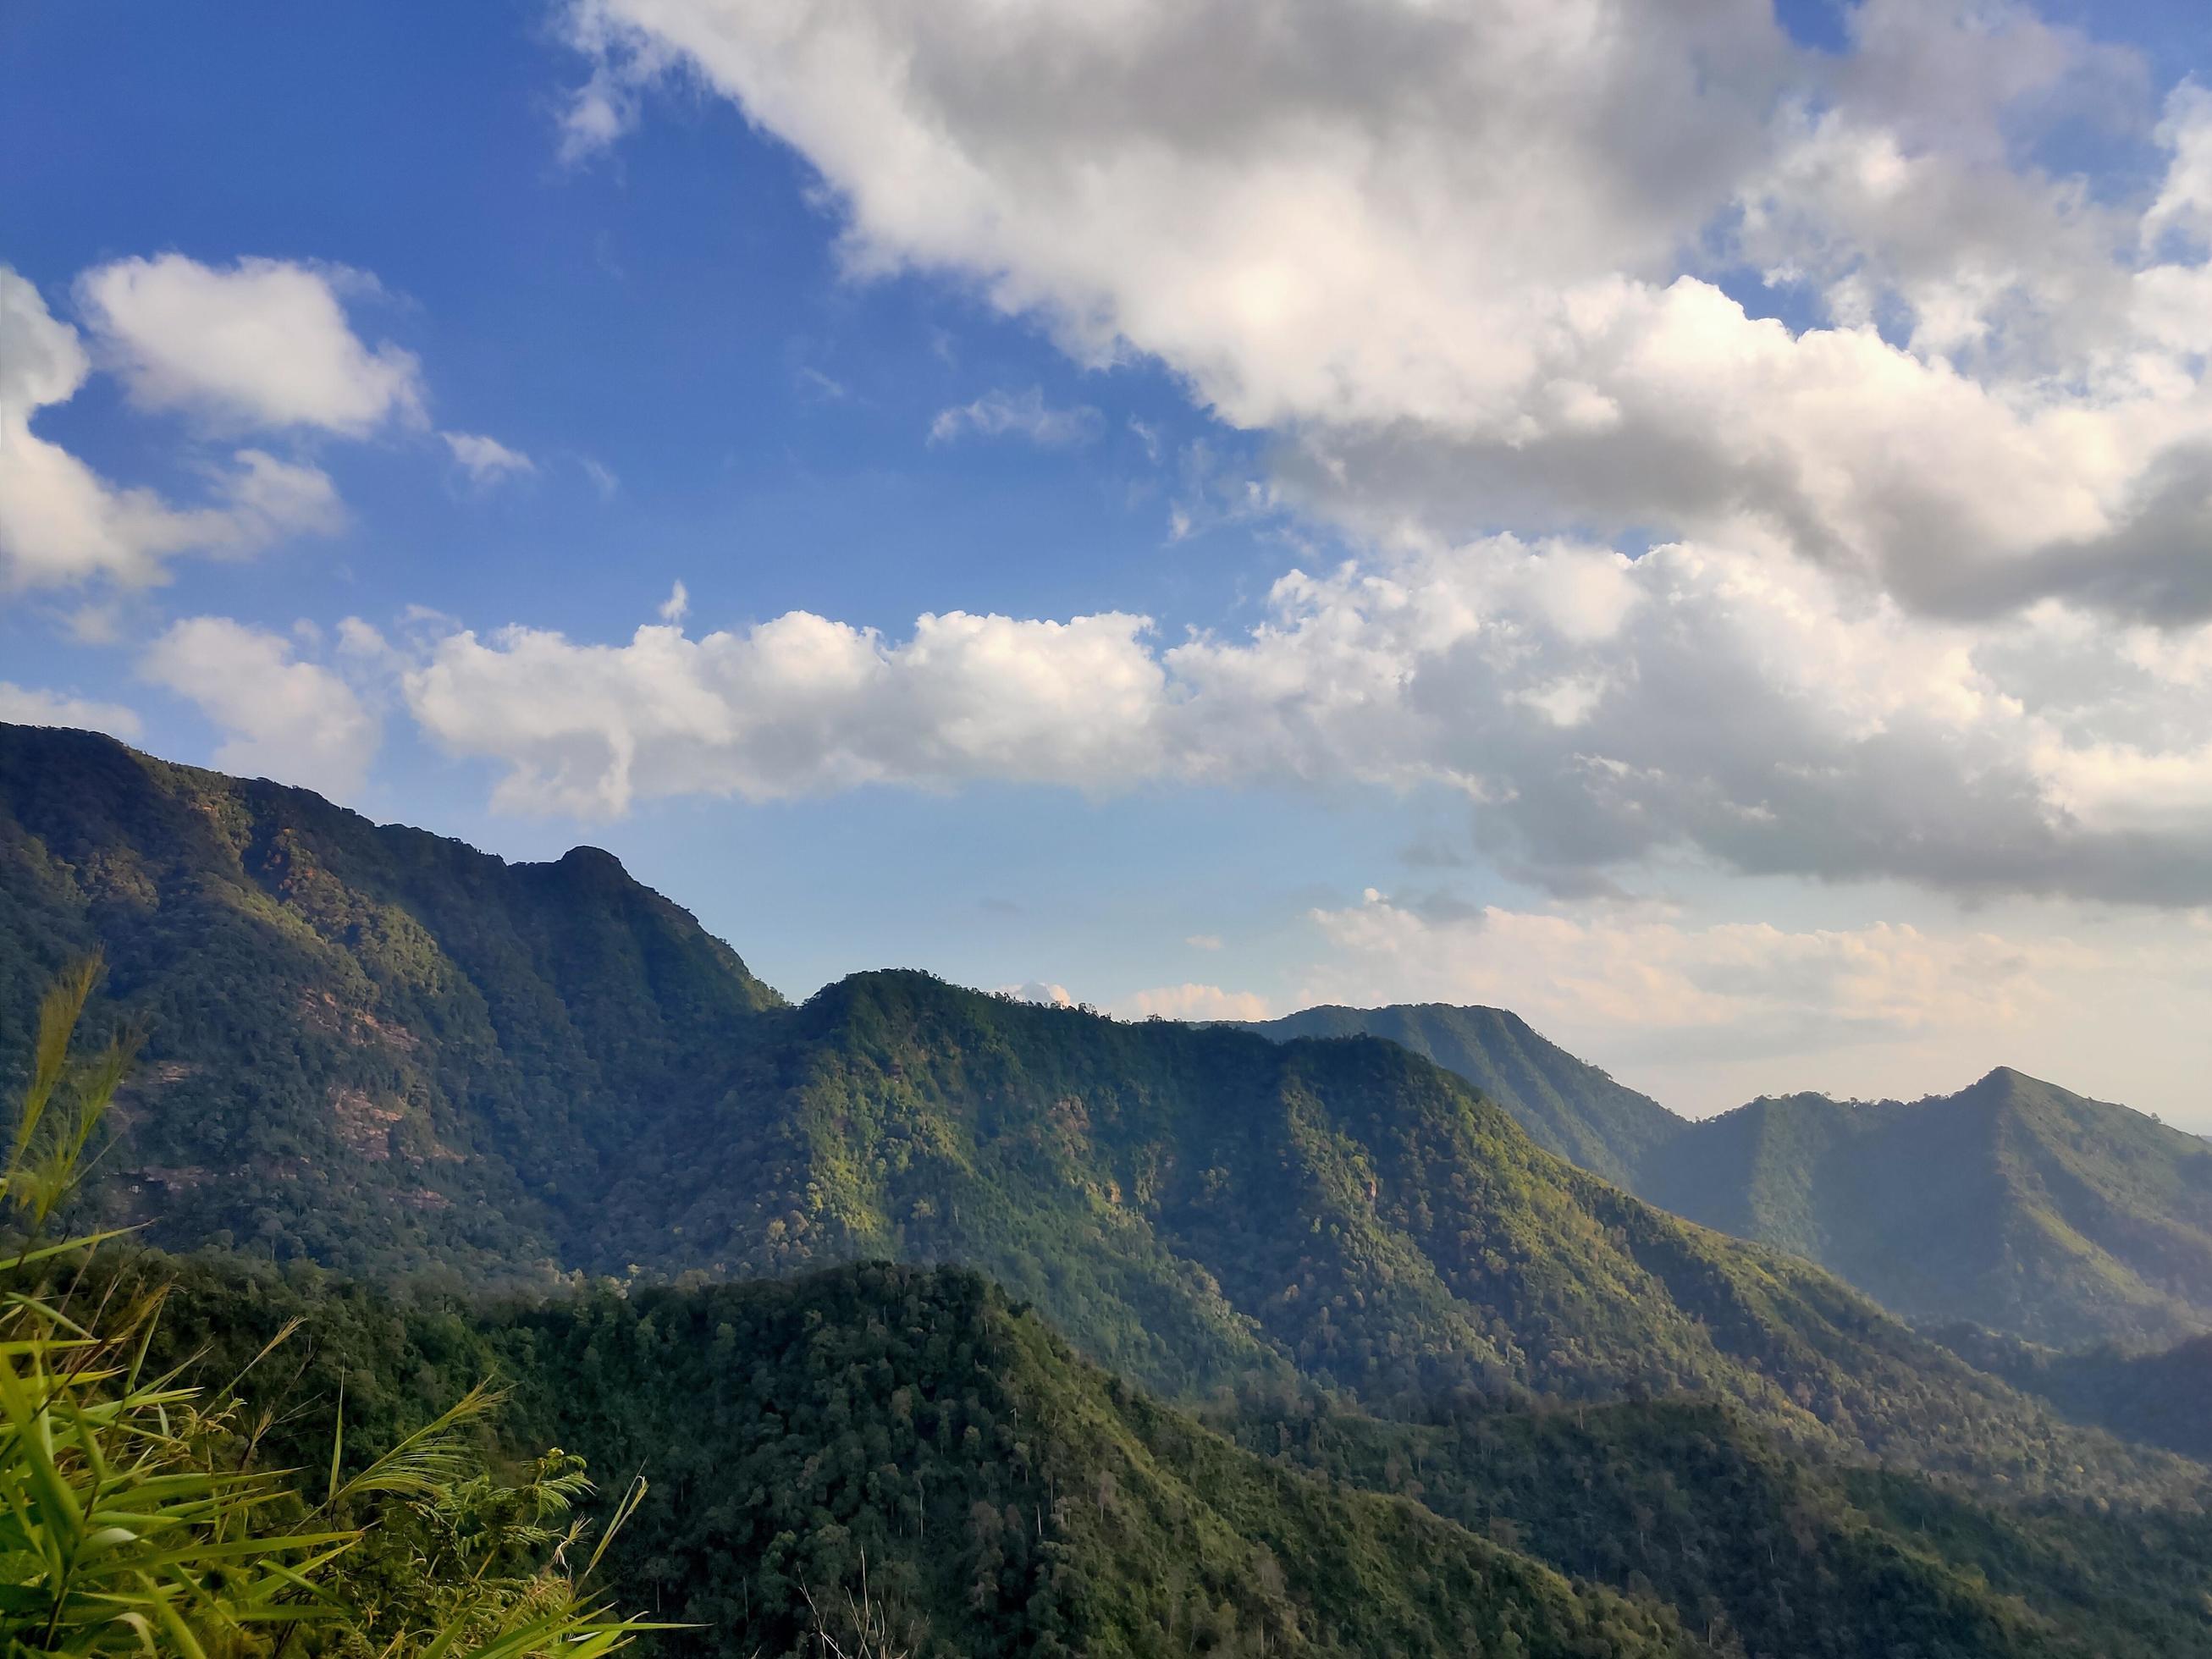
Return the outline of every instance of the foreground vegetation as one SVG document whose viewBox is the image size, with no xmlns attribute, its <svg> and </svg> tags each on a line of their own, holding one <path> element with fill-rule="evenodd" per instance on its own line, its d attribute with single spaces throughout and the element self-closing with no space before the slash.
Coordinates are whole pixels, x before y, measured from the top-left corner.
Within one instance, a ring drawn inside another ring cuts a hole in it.
<svg viewBox="0 0 2212 1659">
<path fill-rule="evenodd" d="M 116 1278 L 94 1254 L 111 1239 L 48 1236 L 74 1189 L 129 1056 L 120 1042 L 90 1060 L 72 1060 L 70 1038 L 97 972 L 82 965 L 44 1000 L 28 1076 L 0 1177 L 0 1644 L 10 1654 L 219 1656 L 325 1652 L 452 1659 L 599 1658 L 646 1627 L 606 1615 L 584 1587 L 601 1556 L 569 1512 L 591 1490 L 583 1460 L 556 1450 L 531 1461 L 515 1486 L 501 1485 L 478 1455 L 474 1433 L 499 1401 L 478 1385 L 363 1461 L 346 1459 L 341 1407 L 331 1407 L 325 1485 L 270 1461 L 280 1419 L 247 1407 L 240 1389 L 297 1332 L 296 1320 L 270 1331 L 222 1387 L 196 1382 L 194 1365 L 157 1364 L 167 1285 Z"/>
</svg>

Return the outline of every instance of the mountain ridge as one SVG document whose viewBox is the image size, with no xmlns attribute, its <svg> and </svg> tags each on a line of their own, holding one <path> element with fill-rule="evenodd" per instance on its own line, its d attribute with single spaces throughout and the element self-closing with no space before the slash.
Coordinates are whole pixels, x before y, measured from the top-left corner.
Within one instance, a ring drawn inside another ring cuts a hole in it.
<svg viewBox="0 0 2212 1659">
<path fill-rule="evenodd" d="M 1705 1120 L 1684 1119 L 1550 1043 L 1504 1011 L 1426 1003 L 1366 1010 L 1328 1006 L 1249 1027 L 1272 1037 L 1316 1030 L 1371 1033 L 1412 1047 L 1477 1084 L 1545 1146 L 1670 1212 L 1734 1236 L 1778 1246 L 1830 1268 L 1901 1316 L 1939 1325 L 1966 1320 L 2023 1340 L 2069 1346 L 2106 1341 L 2166 1343 L 2212 1328 L 2212 1145 L 2119 1104 L 2089 1099 L 2002 1064 L 1959 1091 L 1910 1101 L 1841 1101 L 1817 1093 L 1766 1096 Z M 1532 1053 L 1543 1061 L 1532 1088 L 1516 1070 Z"/>
</svg>

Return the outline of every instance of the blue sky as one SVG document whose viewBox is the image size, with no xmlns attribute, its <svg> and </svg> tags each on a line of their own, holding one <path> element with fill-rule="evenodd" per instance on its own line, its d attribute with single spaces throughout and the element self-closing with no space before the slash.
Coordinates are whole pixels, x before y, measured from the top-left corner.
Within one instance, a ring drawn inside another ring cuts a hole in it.
<svg viewBox="0 0 2212 1659">
<path fill-rule="evenodd" d="M 66 453 L 103 495 L 182 516 L 234 501 L 248 451 L 307 494 L 94 546 L 0 507 L 0 707 L 108 726 L 165 757 L 273 774 L 520 859 L 603 844 L 797 994 L 860 967 L 915 963 L 980 985 L 1054 987 L 1126 1013 L 1281 1012 L 1316 998 L 1505 1002 L 1628 1079 L 1699 1111 L 1770 1088 L 1913 1093 L 1958 1086 L 1996 1062 L 2212 1123 L 2190 1001 L 2212 969 L 2212 687 L 2202 536 L 2158 514 L 2212 425 L 2203 377 L 2212 335 L 2212 123 L 2201 8 L 2141 7 L 1650 7 L 1622 15 L 1632 55 L 1570 37 L 1506 40 L 1504 8 L 1374 15 L 1354 51 L 1303 12 L 1263 48 L 1243 3 L 1121 11 L 823 9 L 779 34 L 743 5 L 612 0 L 580 6 L 9 9 L 0 37 L 0 262 L 19 277 L 14 356 L 79 342 L 82 385 L 13 398 L 40 448 L 13 490 L 33 504 Z M 258 305 L 264 330 L 234 364 L 202 348 Z M 1502 42 L 1539 67 L 1486 96 Z M 283 340 L 257 272 L 303 305 Z M 748 633 L 796 612 L 823 623 L 803 640 Z M 918 617 L 999 618 L 924 638 Z M 831 658 L 874 688 L 823 692 Z M 473 473 L 454 438 L 512 459 Z"/>
</svg>

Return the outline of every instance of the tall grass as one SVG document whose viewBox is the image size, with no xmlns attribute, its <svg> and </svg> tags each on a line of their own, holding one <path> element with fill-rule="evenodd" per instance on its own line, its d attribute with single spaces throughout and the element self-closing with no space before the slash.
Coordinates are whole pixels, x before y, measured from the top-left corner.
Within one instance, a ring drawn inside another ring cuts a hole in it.
<svg viewBox="0 0 2212 1659">
<path fill-rule="evenodd" d="M 257 1467 L 264 1419 L 248 1419 L 237 1377 L 210 1389 L 184 1370 L 154 1375 L 147 1361 L 164 1293 L 123 1289 L 125 1278 L 91 1271 L 96 1254 L 119 1235 L 57 1229 L 96 1151 L 99 1133 L 133 1054 L 127 1037 L 83 1055 L 75 1036 L 100 974 L 96 960 L 70 970 L 43 1001 L 28 1078 L 0 1175 L 0 1653 L 290 1659 L 337 1653 L 351 1659 L 597 1659 L 654 1626 L 613 1614 L 587 1586 L 611 1537 L 643 1492 L 635 1486 L 590 1552 L 574 1507 L 591 1489 L 580 1460 L 552 1450 L 509 1486 L 485 1467 L 480 1427 L 501 1396 L 483 1386 L 373 1460 L 349 1472 L 342 1426 L 317 1492 L 300 1470 Z"/>
</svg>

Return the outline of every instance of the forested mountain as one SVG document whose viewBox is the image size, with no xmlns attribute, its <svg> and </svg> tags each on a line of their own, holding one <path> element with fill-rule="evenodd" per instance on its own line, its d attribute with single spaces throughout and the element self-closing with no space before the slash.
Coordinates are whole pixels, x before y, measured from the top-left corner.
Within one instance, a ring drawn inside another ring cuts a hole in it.
<svg viewBox="0 0 2212 1659">
<path fill-rule="evenodd" d="M 1419 1003 L 1363 1010 L 1328 1004 L 1243 1027 L 1277 1039 L 1361 1035 L 1386 1038 L 1457 1073 L 1514 1117 L 1540 1146 L 1617 1184 L 1632 1187 L 1646 1156 L 1686 1127 L 1686 1120 L 1540 1036 L 1514 1012 L 1495 1008 Z"/>
<path fill-rule="evenodd" d="M 2104 1340 L 2166 1340 L 2212 1327 L 2212 1146 L 2145 1116 L 2000 1068 L 1958 1094 L 1913 1102 L 1844 1105 L 1816 1096 L 1763 1100 L 1696 1126 L 1646 1162 L 1637 1188 L 1653 1202 L 1709 1224 L 1778 1244 L 1828 1266 L 1902 1316 L 1931 1321 L 1966 1320 L 2039 1342 L 2066 1347 Z"/>
<path fill-rule="evenodd" d="M 861 1264 L 772 1283 L 598 1293 L 490 1309 L 437 1298 L 405 1304 L 304 1269 L 144 1261 L 131 1273 L 172 1280 L 162 1351 L 228 1376 L 293 1317 L 307 1327 L 252 1384 L 277 1417 L 270 1455 L 314 1461 L 326 1448 L 342 1391 L 355 1455 L 373 1452 L 489 1371 L 514 1389 L 502 1426 L 514 1443 L 580 1451 L 613 1486 L 642 1470 L 651 1489 L 614 1546 L 612 1585 L 623 1603 L 702 1628 L 656 1638 L 660 1654 L 814 1655 L 815 1606 L 851 1651 L 845 1596 L 866 1589 L 891 1647 L 925 1659 L 1012 1655 L 1697 1655 L 1834 1659 L 1909 1653 L 1931 1659 L 2169 1659 L 2212 1652 L 2201 1565 L 2212 1544 L 2204 1515 L 1982 1504 L 1913 1476 L 1826 1471 L 1787 1452 L 1735 1412 L 1694 1402 L 1452 1408 L 1419 1422 L 1388 1422 L 1311 1395 L 1218 1403 L 1205 1426 L 1077 1358 L 1041 1322 L 970 1272 Z"/>
<path fill-rule="evenodd" d="M 1091 1358 L 1176 1398 L 1267 1380 L 1344 1389 L 1374 1407 L 1417 1410 L 1442 1395 L 1597 1399 L 1693 1390 L 1730 1401 L 1795 1443 L 2005 1481 L 2013 1491 L 2146 1491 L 2189 1484 L 2187 1472 L 2068 1427 L 1802 1261 L 1687 1225 L 1554 1158 L 1456 1077 L 1394 1044 L 1370 1039 L 1276 1042 L 1233 1030 L 1116 1021 L 981 995 L 911 972 L 861 975 L 786 1009 L 721 945 L 599 854 L 514 868 L 433 836 L 375 827 L 311 795 L 164 765 L 90 735 L 11 731 L 0 739 L 0 948 L 21 1007 L 60 957 L 104 947 L 115 1005 L 148 1026 L 139 1087 L 97 1196 L 116 1218 L 151 1220 L 155 1240 L 383 1272 L 459 1267 L 477 1280 L 556 1273 L 751 1276 L 878 1256 L 978 1267 L 1037 1308 Z"/>
<path fill-rule="evenodd" d="M 611 856 L 582 848 L 551 866 L 513 865 L 419 830 L 378 826 L 310 793 L 165 763 L 88 732 L 0 726 L 0 1054 L 18 1060 L 39 997 L 64 962 L 99 949 L 107 960 L 104 1014 L 143 1026 L 146 1043 L 123 1105 L 127 1130 L 107 1171 L 107 1196 L 125 1215 L 156 1218 L 162 1238 L 382 1270 L 446 1266 L 503 1275 L 544 1273 L 567 1257 L 565 1220 L 646 1118 L 679 1104 L 719 1079 L 750 1016 L 781 1000 L 681 909 L 628 878 Z"/>
<path fill-rule="evenodd" d="M 2212 1460 L 2212 1335 L 2192 1338 L 2167 1348 L 2131 1352 L 2109 1344 L 2076 1352 L 2060 1352 L 1965 1325 L 1935 1333 L 1974 1364 L 2051 1403 L 2071 1420 L 2105 1427 L 2128 1439 L 2171 1449 L 2202 1462 Z"/>
<path fill-rule="evenodd" d="M 1765 1098 L 1711 1120 L 1683 1120 L 1559 1049 L 1502 1011 L 1422 1005 L 1365 1010 L 1321 1007 L 1253 1028 L 1275 1036 L 1363 1032 L 1390 1038 L 1460 1073 L 1507 1110 L 1541 1144 L 1674 1213 L 1738 1237 L 1774 1245 L 1824 1265 L 1903 1317 L 1933 1322 L 1968 1321 L 2030 1340 L 2063 1346 L 2106 1341 L 2160 1342 L 2212 1328 L 2212 1145 L 2137 1113 L 2001 1068 L 1958 1094 L 1911 1102 L 1841 1103 L 1814 1094 Z"/>
</svg>

